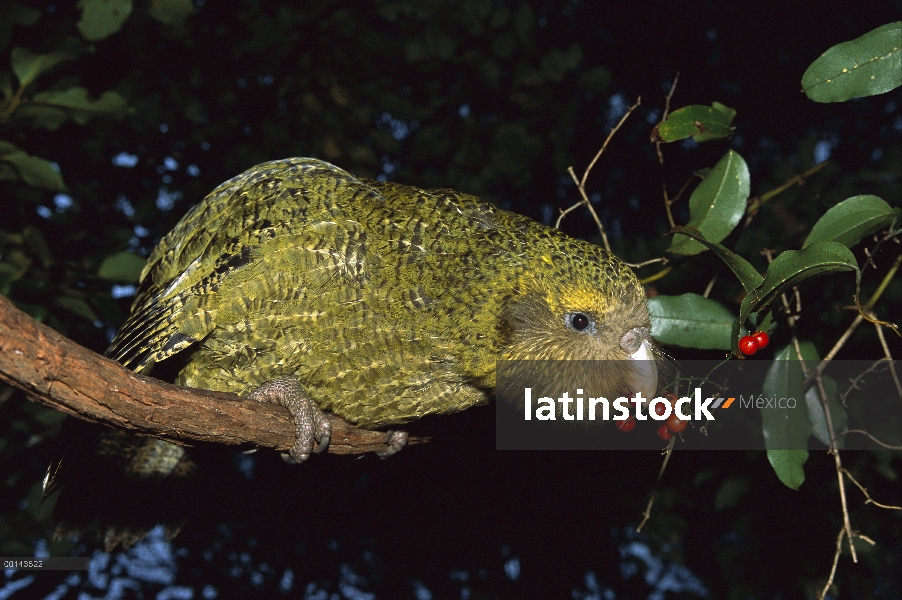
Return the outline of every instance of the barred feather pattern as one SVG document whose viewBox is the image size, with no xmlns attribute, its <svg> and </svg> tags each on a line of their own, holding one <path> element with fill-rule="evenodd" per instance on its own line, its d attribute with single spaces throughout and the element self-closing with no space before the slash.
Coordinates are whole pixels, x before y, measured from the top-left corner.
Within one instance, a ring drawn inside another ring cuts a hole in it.
<svg viewBox="0 0 902 600">
<path fill-rule="evenodd" d="M 451 189 L 427 190 L 392 183 L 363 180 L 318 159 L 295 158 L 261 164 L 219 186 L 184 217 L 153 251 L 144 270 L 132 313 L 110 346 L 108 355 L 139 371 L 176 355 L 183 361 L 177 384 L 247 395 L 264 382 L 289 375 L 299 379 L 310 397 L 320 406 L 364 427 L 403 424 L 428 414 L 453 412 L 488 401 L 494 384 L 495 361 L 502 358 L 625 358 L 618 344 L 626 330 L 649 325 L 643 290 L 630 269 L 603 249 Z M 582 311 L 600 323 L 597 336 L 578 335 L 565 325 L 565 315 Z"/>
</svg>

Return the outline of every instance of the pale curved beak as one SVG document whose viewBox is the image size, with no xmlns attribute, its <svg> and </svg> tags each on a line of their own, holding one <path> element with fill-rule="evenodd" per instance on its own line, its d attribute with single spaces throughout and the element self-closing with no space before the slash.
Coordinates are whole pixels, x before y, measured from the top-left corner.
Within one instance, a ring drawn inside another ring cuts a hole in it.
<svg viewBox="0 0 902 600">
<path fill-rule="evenodd" d="M 634 362 L 634 369 L 633 392 L 639 392 L 648 400 L 655 398 L 658 388 L 658 370 L 648 330 L 644 328 L 634 328 L 624 335 L 620 344 L 624 351 L 628 352 L 628 358 Z"/>
</svg>

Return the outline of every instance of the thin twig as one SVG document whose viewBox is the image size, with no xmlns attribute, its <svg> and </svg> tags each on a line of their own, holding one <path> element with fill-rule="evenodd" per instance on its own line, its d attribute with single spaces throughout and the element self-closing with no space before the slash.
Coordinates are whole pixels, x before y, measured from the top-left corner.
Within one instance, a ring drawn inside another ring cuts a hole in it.
<svg viewBox="0 0 902 600">
<path fill-rule="evenodd" d="M 837 434 L 837 439 L 847 434 L 856 433 L 864 435 L 869 438 L 877 444 L 885 448 L 892 450 L 902 450 L 902 446 L 893 446 L 882 442 L 868 432 L 864 430 L 859 430 L 849 430 L 842 432 L 838 435 Z"/>
<path fill-rule="evenodd" d="M 752 200 L 749 204 L 746 210 L 747 220 L 746 225 L 754 216 L 764 203 L 796 184 L 803 184 L 805 179 L 816 173 L 825 167 L 831 161 L 825 161 L 808 170 L 791 178 L 776 188 L 767 192 L 759 197 Z"/>
<path fill-rule="evenodd" d="M 857 316 L 843 335 L 815 369 L 813 376 L 820 376 L 828 364 L 836 355 L 862 321 L 866 319 L 870 322 L 891 327 L 898 334 L 898 329 L 895 324 L 878 321 L 875 317 L 867 315 L 869 310 L 875 305 L 895 275 L 902 261 L 901 254 L 887 272 L 878 287 L 864 306 L 858 305 L 858 289 L 856 289 L 856 305 L 859 311 Z M 805 380 L 806 387 L 812 383 L 812 375 Z M 891 238 L 888 234 L 877 245 Z M 858 288 L 860 282 L 855 286 Z"/>
<path fill-rule="evenodd" d="M 876 370 L 880 366 L 887 362 L 885 358 L 882 358 L 877 360 L 867 369 L 854 378 L 850 380 L 850 386 L 839 398 L 840 403 L 845 407 L 847 406 L 846 399 L 853 389 L 860 389 L 857 384 L 865 375 Z"/>
<path fill-rule="evenodd" d="M 819 600 L 824 600 L 828 592 L 832 586 L 838 564 L 838 561 L 841 554 L 841 549 L 842 539 L 845 534 L 845 530 L 840 530 L 836 542 L 836 549 L 830 573 L 826 584 L 819 597 Z"/>
<path fill-rule="evenodd" d="M 668 195 L 666 184 L 662 183 L 664 202 L 665 209 L 667 218 L 670 225 L 671 229 L 676 226 L 675 220 L 673 216 L 671 207 L 675 200 L 671 200 Z"/>
<path fill-rule="evenodd" d="M 651 514 L 651 510 L 655 498 L 655 494 L 656 493 L 652 492 L 645 510 L 642 514 L 643 514 L 643 518 L 639 525 L 637 526 L 636 531 L 640 533 L 645 524 L 649 519 Z"/>
<path fill-rule="evenodd" d="M 718 274 L 715 274 L 711 279 L 707 285 L 701 297 L 708 298 L 718 277 Z"/>
<path fill-rule="evenodd" d="M 650 276 L 640 279 L 640 284 L 645 285 L 649 284 L 662 278 L 668 274 L 672 271 L 673 267 L 672 265 L 669 265 L 664 268 L 656 273 Z"/>
<path fill-rule="evenodd" d="M 842 472 L 843 468 L 839 449 L 836 443 L 836 437 L 829 405 L 829 399 L 824 386 L 822 376 L 815 370 L 810 373 L 802 354 L 800 345 L 795 332 L 794 321 L 787 319 L 792 332 L 792 341 L 796 355 L 800 363 L 801 368 L 806 379 L 814 378 L 824 414 L 830 440 L 830 452 L 834 457 L 834 462 L 837 475 L 843 518 L 844 531 L 850 541 L 850 550 L 853 562 L 857 563 L 857 554 L 852 542 L 853 537 L 843 476 Z M 801 305 L 800 296 L 796 295 L 797 311 L 801 313 Z M 781 294 L 782 300 L 788 311 L 789 303 L 785 294 Z M 772 251 L 765 249 L 765 254 L 770 264 Z M 807 388 L 807 384 L 803 389 Z"/>
<path fill-rule="evenodd" d="M 637 263 L 624 263 L 628 266 L 634 269 L 642 268 L 642 267 L 657 263 L 667 264 L 670 261 L 665 257 L 660 257 Z"/>
<path fill-rule="evenodd" d="M 877 317 L 869 312 L 880 297 L 894 276 L 902 262 L 902 254 L 900 254 L 895 261 L 868 302 L 863 306 L 859 306 L 859 313 L 863 314 L 864 318 L 873 323 L 886 326 L 894 330 L 897 335 L 901 335 L 897 327 L 894 323 L 881 321 L 876 318 Z M 856 292 L 855 299 L 857 304 L 859 299 L 860 279 L 856 284 Z M 872 261 L 872 256 L 869 256 L 868 261 Z"/>
<path fill-rule="evenodd" d="M 631 106 L 627 110 L 615 127 L 611 131 L 600 149 L 590 163 L 586 169 L 580 183 L 580 187 L 584 188 L 590 172 L 597 161 L 606 149 L 609 143 L 615 134 L 635 109 L 641 105 L 641 97 L 638 97 L 636 102 Z"/>
<path fill-rule="evenodd" d="M 850 541 L 850 549 L 853 561 L 857 564 L 857 556 L 854 546 L 851 542 L 853 538 L 847 500 L 842 472 L 843 470 L 839 449 L 836 443 L 836 437 L 828 404 L 829 400 L 824 386 L 822 377 L 818 374 L 811 373 L 814 377 L 814 381 L 818 389 L 818 393 L 824 413 L 830 441 L 830 452 L 833 456 L 838 479 L 844 527 L 846 533 Z M 809 377 L 809 370 L 803 357 L 797 337 L 793 331 L 792 339 L 796 354 L 805 377 Z"/>
<path fill-rule="evenodd" d="M 803 384 L 807 387 L 813 382 L 813 378 L 819 376 L 848 340 L 857 327 L 865 318 L 859 313 L 833 347 L 821 361 L 817 367 Z"/>
<path fill-rule="evenodd" d="M 833 426 L 831 411 L 829 409 L 828 399 L 823 382 L 823 378 L 819 376 L 815 379 L 817 385 L 826 422 L 830 439 L 830 451 L 834 457 L 835 466 L 837 473 L 844 525 L 847 535 L 850 541 L 850 551 L 854 563 L 857 563 L 857 554 L 852 540 L 854 539 L 850 519 L 843 475 L 844 469 L 842 465 L 839 448 L 836 443 L 835 430 Z"/>
<path fill-rule="evenodd" d="M 658 483 L 659 485 L 662 478 L 669 460 L 672 455 L 674 446 L 676 441 L 676 437 L 672 437 L 665 451 L 665 458 L 658 473 Z M 648 520 L 650 517 L 650 513 L 655 497 L 655 492 L 652 493 L 646 508 L 643 514 L 643 518 L 636 530 L 639 532 Z"/>
<path fill-rule="evenodd" d="M 576 184 L 582 200 L 569 208 L 561 212 L 556 223 L 555 227 L 558 228 L 564 216 L 579 206 L 584 205 L 587 207 L 595 222 L 601 235 L 604 246 L 607 251 L 611 253 L 611 247 L 609 242 L 603 225 L 588 197 L 585 188 L 585 184 L 590 173 L 595 164 L 606 149 L 614 135 L 630 115 L 641 103 L 641 98 L 640 96 L 634 104 L 630 106 L 617 124 L 608 135 L 600 149 L 596 154 L 584 172 L 581 180 L 578 179 L 572 166 L 568 168 L 568 172 Z"/>
<path fill-rule="evenodd" d="M 670 108 L 670 101 L 675 91 L 680 73 L 677 72 L 668 93 L 665 98 L 665 107 L 661 122 L 666 121 Z M 664 160 L 661 150 L 661 143 L 659 140 L 656 144 L 656 152 L 659 160 L 659 164 L 663 164 Z M 671 221 L 671 227 L 674 226 L 672 219 Z"/>
<path fill-rule="evenodd" d="M 902 506 L 889 505 L 885 505 L 875 501 L 870 495 L 865 487 L 858 482 L 847 469 L 843 468 L 843 473 L 855 484 L 866 497 L 866 504 L 873 504 L 879 507 L 892 510 L 902 510 Z"/>
<path fill-rule="evenodd" d="M 692 177 L 685 182 L 676 196 L 671 199 L 669 197 L 666 185 L 662 184 L 665 209 L 668 220 L 671 227 L 672 228 L 676 226 L 673 216 L 671 206 L 678 201 L 689 185 L 695 179 Z"/>
<path fill-rule="evenodd" d="M 876 329 L 878 337 L 885 354 L 885 358 L 889 361 L 889 369 L 894 380 L 899 397 L 902 398 L 902 385 L 896 372 L 892 356 L 883 332 L 882 330 L 882 326 L 875 323 L 874 325 Z"/>
<path fill-rule="evenodd" d="M 583 199 L 578 205 L 585 205 L 589 210 L 591 215 L 596 223 L 606 250 L 611 253 L 611 248 L 603 224 L 591 204 L 583 186 L 577 179 L 572 166 L 567 169 L 576 184 Z M 564 213 L 561 216 L 558 220 L 557 225 L 559 225 Z"/>
</svg>

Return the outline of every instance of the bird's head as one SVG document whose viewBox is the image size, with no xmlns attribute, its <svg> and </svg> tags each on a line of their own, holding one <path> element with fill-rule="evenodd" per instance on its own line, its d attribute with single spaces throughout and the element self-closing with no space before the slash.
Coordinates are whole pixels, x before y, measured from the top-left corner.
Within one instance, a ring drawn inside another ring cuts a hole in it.
<svg viewBox="0 0 902 600">
<path fill-rule="evenodd" d="M 506 345 L 503 358 L 510 361 L 541 361 L 542 379 L 561 391 L 569 389 L 574 383 L 591 381 L 595 392 L 610 398 L 629 397 L 640 391 L 645 398 L 654 398 L 658 387 L 657 351 L 650 337 L 650 320 L 644 291 L 632 270 L 618 259 L 597 246 L 562 236 L 550 236 L 546 245 L 530 257 L 515 295 L 510 299 L 503 316 Z"/>
</svg>

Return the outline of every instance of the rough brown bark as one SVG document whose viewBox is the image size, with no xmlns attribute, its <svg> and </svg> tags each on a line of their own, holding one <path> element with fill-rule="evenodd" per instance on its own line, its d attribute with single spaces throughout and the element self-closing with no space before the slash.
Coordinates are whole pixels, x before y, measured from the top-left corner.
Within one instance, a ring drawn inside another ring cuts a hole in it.
<svg viewBox="0 0 902 600">
<path fill-rule="evenodd" d="M 131 430 L 184 445 L 196 440 L 236 445 L 247 444 L 287 451 L 294 443 L 294 426 L 288 411 L 280 406 L 258 403 L 232 394 L 180 387 L 134 373 L 116 362 L 81 346 L 15 308 L 9 300 L 0 295 L 0 380 L 23 390 L 30 399 L 79 418 Z M 337 416 L 330 415 L 333 431 L 328 451 L 337 454 L 356 454 L 385 449 L 385 432 L 358 429 Z M 420 443 L 426 439 L 410 437 L 409 443 Z"/>
</svg>

